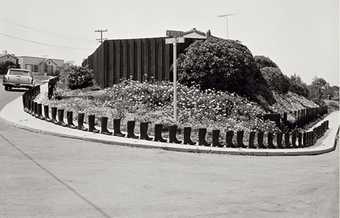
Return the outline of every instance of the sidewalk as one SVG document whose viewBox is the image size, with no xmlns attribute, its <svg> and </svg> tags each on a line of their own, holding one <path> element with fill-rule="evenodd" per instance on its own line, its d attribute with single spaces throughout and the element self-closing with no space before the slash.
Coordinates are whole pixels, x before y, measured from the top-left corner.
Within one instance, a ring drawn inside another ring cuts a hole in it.
<svg viewBox="0 0 340 218">
<path fill-rule="evenodd" d="M 115 136 L 111 136 L 95 133 L 87 132 L 60 126 L 34 117 L 29 114 L 24 112 L 21 97 L 20 97 L 6 105 L 0 112 L 0 117 L 5 120 L 20 128 L 35 132 L 69 138 L 79 139 L 94 142 L 99 142 L 107 144 L 136 147 L 149 148 L 155 148 L 174 151 L 206 153 L 226 154 L 245 155 L 270 156 L 278 156 L 285 155 L 289 156 L 298 155 L 312 155 L 325 153 L 335 150 L 336 145 L 335 140 L 338 135 L 338 131 L 340 122 L 340 111 L 333 112 L 327 116 L 324 120 L 329 120 L 329 129 L 322 138 L 321 137 L 314 146 L 305 148 L 285 149 L 260 149 L 238 148 L 225 148 L 184 145 L 180 144 L 166 143 L 119 137 Z M 314 125 L 319 125 L 322 121 Z"/>
</svg>

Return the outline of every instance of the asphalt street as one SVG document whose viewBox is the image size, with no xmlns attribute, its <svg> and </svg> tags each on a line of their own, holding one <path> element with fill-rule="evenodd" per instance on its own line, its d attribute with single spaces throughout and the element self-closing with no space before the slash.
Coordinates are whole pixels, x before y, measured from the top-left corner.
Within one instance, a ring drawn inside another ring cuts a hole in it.
<svg viewBox="0 0 340 218">
<path fill-rule="evenodd" d="M 0 119 L 0 217 L 8 218 L 35 217 L 141 217 L 245 217 L 334 218 L 338 218 L 338 189 L 339 181 L 338 150 L 321 155 L 309 156 L 262 157 L 184 153 L 159 150 L 116 146 L 57 137 L 35 133 L 17 128 Z M 22 94 L 22 92 L 5 92 L 1 85 L 0 94 L 0 108 L 10 101 Z"/>
</svg>

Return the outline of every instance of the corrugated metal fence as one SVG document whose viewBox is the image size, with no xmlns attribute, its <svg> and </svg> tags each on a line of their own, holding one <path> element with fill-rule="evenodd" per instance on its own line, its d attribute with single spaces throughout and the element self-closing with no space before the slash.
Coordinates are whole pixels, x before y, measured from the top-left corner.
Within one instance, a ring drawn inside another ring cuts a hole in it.
<svg viewBox="0 0 340 218">
<path fill-rule="evenodd" d="M 160 37 L 158 38 L 128 39 L 116 40 L 105 40 L 96 50 L 96 51 L 87 58 L 86 62 L 94 72 L 97 83 L 102 87 L 108 87 L 125 79 L 131 78 L 134 80 L 143 81 L 152 79 L 160 81 L 163 80 L 172 80 L 172 72 L 171 68 L 173 59 L 173 52 L 172 45 L 165 44 L 165 37 Z M 185 39 L 185 43 L 182 44 L 178 44 L 177 48 L 178 54 L 183 52 L 185 48 L 189 46 L 196 39 Z"/>
</svg>

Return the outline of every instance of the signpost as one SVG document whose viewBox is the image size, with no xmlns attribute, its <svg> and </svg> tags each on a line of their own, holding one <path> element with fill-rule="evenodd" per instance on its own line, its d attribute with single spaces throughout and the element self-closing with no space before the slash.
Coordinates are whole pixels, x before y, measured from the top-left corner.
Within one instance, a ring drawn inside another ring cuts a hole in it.
<svg viewBox="0 0 340 218">
<path fill-rule="evenodd" d="M 171 30 L 167 30 L 166 32 L 166 36 L 169 37 L 174 38 L 178 37 L 182 37 L 184 34 L 184 32 L 183 31 Z"/>
<path fill-rule="evenodd" d="M 166 44 L 173 44 L 173 79 L 174 97 L 173 103 L 174 113 L 174 121 L 177 122 L 177 68 L 176 64 L 177 56 L 177 43 L 184 43 L 184 38 L 182 37 L 177 37 L 173 38 L 168 38 L 165 40 Z"/>
</svg>

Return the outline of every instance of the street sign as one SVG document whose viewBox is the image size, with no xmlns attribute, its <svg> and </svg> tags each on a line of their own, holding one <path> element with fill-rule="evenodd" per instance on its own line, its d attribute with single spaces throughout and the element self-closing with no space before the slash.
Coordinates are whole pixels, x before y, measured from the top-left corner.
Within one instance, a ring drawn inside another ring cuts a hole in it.
<svg viewBox="0 0 340 218">
<path fill-rule="evenodd" d="M 179 37 L 183 36 L 184 32 L 183 31 L 171 30 L 167 30 L 166 32 L 166 36 L 169 37 Z"/>
<path fill-rule="evenodd" d="M 182 37 L 178 37 L 174 38 L 166 38 L 165 41 L 166 44 L 182 43 L 184 43 L 184 38 Z"/>
</svg>

